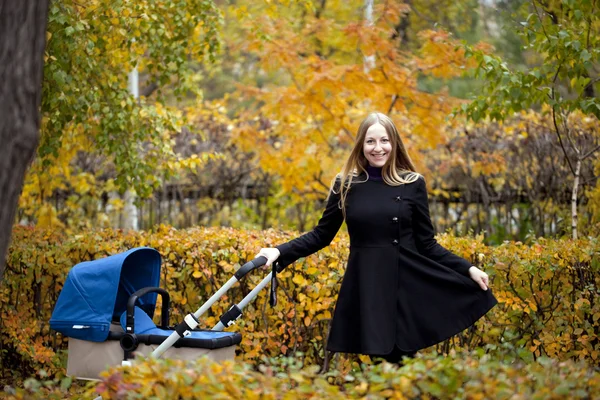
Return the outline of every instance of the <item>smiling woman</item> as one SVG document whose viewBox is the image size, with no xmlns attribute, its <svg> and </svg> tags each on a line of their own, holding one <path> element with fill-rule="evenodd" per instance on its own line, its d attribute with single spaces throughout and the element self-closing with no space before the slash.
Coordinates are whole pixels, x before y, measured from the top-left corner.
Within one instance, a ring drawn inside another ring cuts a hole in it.
<svg viewBox="0 0 600 400">
<path fill-rule="evenodd" d="M 355 145 L 342 171 L 333 183 L 323 215 L 313 230 L 275 248 L 262 248 L 259 254 L 268 258 L 267 266 L 277 262 L 280 270 L 301 257 L 305 257 L 327 246 L 334 238 L 344 220 L 347 224 L 350 241 L 350 254 L 334 313 L 327 345 L 328 351 L 366 354 L 376 359 L 380 357 L 392 362 L 401 362 L 403 356 L 412 357 L 418 350 L 434 345 L 468 328 L 498 303 L 488 287 L 488 276 L 465 259 L 449 251 L 437 243 L 429 213 L 426 181 L 416 170 L 391 119 L 380 113 L 371 113 L 358 128 Z"/>
<path fill-rule="evenodd" d="M 363 149 L 364 155 L 368 162 L 373 167 L 383 167 L 387 161 L 392 148 L 387 132 L 384 126 L 379 123 L 375 123 L 369 127 L 366 133 L 366 137 L 364 142 Z"/>
</svg>

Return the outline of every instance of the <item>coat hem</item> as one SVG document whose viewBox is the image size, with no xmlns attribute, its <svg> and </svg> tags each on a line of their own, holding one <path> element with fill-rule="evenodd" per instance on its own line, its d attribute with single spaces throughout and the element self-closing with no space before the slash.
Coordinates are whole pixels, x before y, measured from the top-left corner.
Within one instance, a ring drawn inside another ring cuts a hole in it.
<svg viewBox="0 0 600 400">
<path fill-rule="evenodd" d="M 404 352 L 415 352 L 432 346 L 442 342 L 464 331 L 472 326 L 483 317 L 494 307 L 498 304 L 498 300 L 492 295 L 488 297 L 486 291 L 481 290 L 480 297 L 485 296 L 486 302 L 483 308 L 478 311 L 475 315 L 471 322 L 456 329 L 450 334 L 425 343 L 424 345 L 414 348 L 409 349 L 403 348 L 397 344 L 397 340 L 395 340 L 391 348 L 387 351 L 382 352 L 378 351 L 374 351 L 371 349 L 360 350 L 335 346 L 328 344 L 325 350 L 337 353 L 346 353 L 368 355 L 379 355 L 391 353 L 395 345 L 400 350 Z"/>
<path fill-rule="evenodd" d="M 450 334 L 442 336 L 441 339 L 436 339 L 432 341 L 426 342 L 428 343 L 416 350 L 408 350 L 411 351 L 417 351 L 435 345 L 444 341 L 460 333 L 473 326 L 478 321 L 482 318 L 494 307 L 498 304 L 497 300 L 492 294 L 492 297 L 486 296 L 486 305 L 477 313 L 473 315 L 475 315 L 471 322 L 462 326 Z M 480 297 L 484 297 L 487 293 L 480 289 L 481 291 Z"/>
<path fill-rule="evenodd" d="M 356 354 L 372 356 L 380 356 L 384 354 L 388 354 L 392 352 L 395 346 L 396 347 L 403 352 L 416 352 L 424 348 L 410 350 L 406 350 L 401 348 L 395 343 L 390 349 L 389 351 L 383 352 L 376 351 L 370 350 L 363 350 L 359 351 L 350 349 L 340 349 L 338 350 L 328 347 L 325 350 L 336 353 L 341 353 Z"/>
</svg>

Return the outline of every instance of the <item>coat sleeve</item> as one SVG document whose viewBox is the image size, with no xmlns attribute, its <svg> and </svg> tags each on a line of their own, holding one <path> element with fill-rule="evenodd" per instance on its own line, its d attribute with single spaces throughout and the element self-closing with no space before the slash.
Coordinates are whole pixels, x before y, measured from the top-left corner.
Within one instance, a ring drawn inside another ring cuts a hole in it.
<svg viewBox="0 0 600 400">
<path fill-rule="evenodd" d="M 280 255 L 276 262 L 281 270 L 298 259 L 312 254 L 329 245 L 339 230 L 343 221 L 343 215 L 342 211 L 339 207 L 340 196 L 339 191 L 340 184 L 337 180 L 335 186 L 335 191 L 331 193 L 328 200 L 324 211 L 316 226 L 310 231 L 288 242 L 275 247 L 280 251 Z"/>
<path fill-rule="evenodd" d="M 416 183 L 416 194 L 415 207 L 413 217 L 413 231 L 415 235 L 415 242 L 419 253 L 431 259 L 460 273 L 465 276 L 469 277 L 469 269 L 472 265 L 469 261 L 451 252 L 439 244 L 434 237 L 434 228 L 430 216 L 427 190 L 425 180 L 421 175 Z"/>
</svg>

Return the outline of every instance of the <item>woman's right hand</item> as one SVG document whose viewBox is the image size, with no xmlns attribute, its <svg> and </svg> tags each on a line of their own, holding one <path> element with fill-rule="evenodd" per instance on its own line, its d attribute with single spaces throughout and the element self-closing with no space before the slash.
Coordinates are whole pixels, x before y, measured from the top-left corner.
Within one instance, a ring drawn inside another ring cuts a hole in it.
<svg viewBox="0 0 600 400">
<path fill-rule="evenodd" d="M 279 249 L 275 248 L 262 248 L 255 258 L 260 257 L 258 256 L 263 256 L 268 259 L 267 260 L 265 267 L 266 267 L 270 266 L 273 262 L 277 260 L 280 255 Z"/>
</svg>

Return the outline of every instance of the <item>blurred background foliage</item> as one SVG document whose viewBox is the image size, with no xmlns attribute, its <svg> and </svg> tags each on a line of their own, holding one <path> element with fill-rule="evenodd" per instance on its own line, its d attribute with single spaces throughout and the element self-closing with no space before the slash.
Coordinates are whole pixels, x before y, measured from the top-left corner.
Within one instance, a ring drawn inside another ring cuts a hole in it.
<svg viewBox="0 0 600 400">
<path fill-rule="evenodd" d="M 595 3 L 588 1 L 374 1 L 234 1 L 184 0 L 172 2 L 97 0 L 83 5 L 75 1 L 59 0 L 51 4 L 44 84 L 42 141 L 21 198 L 18 223 L 73 231 L 93 227 L 148 229 L 163 222 L 180 228 L 197 225 L 308 230 L 317 222 L 331 181 L 351 148 L 359 121 L 373 109 L 389 114 L 396 123 L 411 157 L 430 183 L 432 215 L 439 232 L 449 230 L 457 234 L 483 233 L 488 244 L 534 236 L 570 236 L 574 186 L 581 235 L 597 235 L 600 219 L 597 154 L 593 151 L 581 164 L 576 185 L 567 157 L 598 148 L 599 141 L 597 104 L 599 56 L 595 48 L 600 20 Z M 522 82 L 520 93 L 500 82 L 504 76 L 539 72 L 549 64 L 554 42 L 539 48 L 539 38 L 554 27 L 564 52 L 566 39 L 588 38 L 588 42 L 569 47 L 584 59 L 561 69 L 570 75 L 551 83 L 567 99 L 576 97 L 587 106 L 573 109 L 561 121 L 561 128 L 574 135 L 579 147 L 564 151 L 546 103 L 535 102 L 532 93 L 547 93 L 547 81 Z M 136 68 L 139 74 L 139 98 L 128 87 L 128 74 Z M 494 117 L 493 110 L 504 110 L 502 121 Z M 509 92 L 510 106 L 499 97 Z"/>
</svg>

